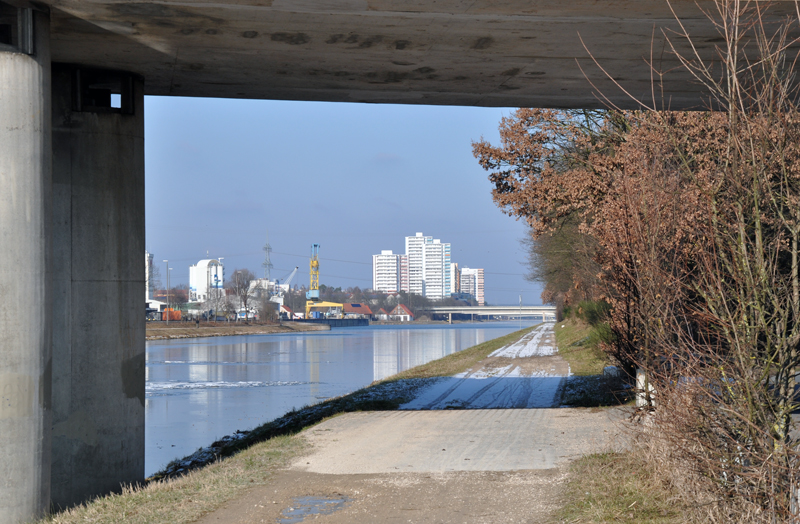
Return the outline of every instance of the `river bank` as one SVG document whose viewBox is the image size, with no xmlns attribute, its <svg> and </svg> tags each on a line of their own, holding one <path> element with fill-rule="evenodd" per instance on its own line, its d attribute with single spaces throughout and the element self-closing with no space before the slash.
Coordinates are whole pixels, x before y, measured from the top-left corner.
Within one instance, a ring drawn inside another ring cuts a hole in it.
<svg viewBox="0 0 800 524">
<path fill-rule="evenodd" d="M 322 324 L 311 324 L 296 322 L 284 322 L 280 324 L 253 324 L 218 322 L 201 322 L 199 326 L 191 322 L 174 322 L 168 325 L 162 322 L 151 322 L 146 325 L 146 340 L 163 340 L 243 335 L 288 333 L 320 331 L 330 331 L 330 326 Z"/>
<path fill-rule="evenodd" d="M 255 485 L 264 485 L 293 460 L 309 451 L 310 447 L 297 433 L 332 416 L 353 411 L 390 411 L 412 398 L 416 390 L 441 376 L 461 372 L 471 367 L 494 351 L 519 339 L 534 328 L 527 328 L 502 337 L 496 338 L 383 379 L 355 392 L 294 411 L 252 430 L 236 432 L 215 442 L 191 455 L 175 461 L 139 486 L 127 487 L 119 494 L 110 494 L 46 518 L 39 523 L 76 524 L 89 520 L 101 524 L 122 522 L 153 523 L 193 522 L 200 516 L 216 509 Z"/>
<path fill-rule="evenodd" d="M 199 326 L 192 322 L 175 321 L 169 324 L 162 322 L 148 322 L 146 326 L 146 340 L 163 340 L 260 334 L 273 334 L 299 332 L 330 331 L 330 325 L 285 321 L 280 324 L 248 324 L 232 322 L 201 322 Z M 412 325 L 441 325 L 475 323 L 475 321 L 436 321 L 427 319 L 414 321 Z M 410 322 L 390 321 L 371 321 L 369 325 L 378 326 L 407 326 Z"/>
<path fill-rule="evenodd" d="M 177 460 L 142 486 L 51 516 L 48 522 L 71 524 L 90 520 L 98 523 L 123 522 L 251 522 L 272 521 L 285 517 L 286 508 L 295 508 L 297 496 L 328 494 L 333 487 L 346 494 L 352 509 L 341 512 L 342 522 L 372 522 L 395 506 L 402 509 L 415 506 L 420 522 L 425 521 L 427 502 L 413 493 L 421 486 L 439 494 L 435 498 L 448 503 L 441 510 L 442 522 L 473 522 L 476 515 L 494 515 L 493 522 L 519 521 L 522 516 L 545 516 L 554 511 L 565 477 L 564 461 L 591 450 L 583 443 L 605 441 L 608 424 L 606 410 L 548 409 L 543 410 L 467 409 L 470 402 L 479 407 L 481 396 L 464 389 L 473 380 L 492 387 L 480 389 L 493 398 L 514 400 L 522 376 L 536 377 L 557 367 L 551 354 L 552 331 L 537 343 L 540 350 L 528 356 L 519 342 L 536 339 L 535 327 L 511 333 L 392 376 L 353 393 L 299 409 L 252 430 L 236 432 L 183 459 Z M 373 453 L 363 462 L 371 468 L 380 463 L 371 456 L 393 457 L 384 450 L 388 435 L 397 440 L 397 464 L 382 464 L 382 471 L 338 471 L 338 464 L 352 463 L 353 449 L 337 449 L 346 443 L 336 435 L 343 430 L 350 440 L 367 435 L 374 446 L 362 446 L 361 453 Z M 439 411 L 396 411 L 452 374 L 463 374 L 459 387 L 451 388 L 458 402 Z M 509 457 L 507 468 L 517 469 L 515 456 L 524 459 L 523 471 L 491 471 L 498 457 Z M 520 358 L 539 358 L 544 365 L 528 373 L 512 363 Z M 458 486 L 473 486 L 461 495 L 480 491 L 486 494 L 479 499 L 462 500 Z M 296 491 L 303 486 L 316 486 L 312 493 Z M 363 511 L 374 520 L 353 519 Z M 535 487 L 535 497 L 526 496 L 526 487 Z M 425 434 L 402 437 L 407 431 L 421 431 Z M 428 472 L 437 463 L 445 473 Z M 410 469 L 394 472 L 395 465 Z M 451 442 L 444 437 L 461 435 Z"/>
<path fill-rule="evenodd" d="M 396 410 L 401 404 L 412 401 L 419 390 L 445 376 L 453 375 L 469 369 L 497 349 L 514 343 L 536 327 L 530 327 L 483 343 L 374 382 L 368 386 L 349 394 L 329 399 L 297 410 L 293 410 L 278 418 L 253 429 L 238 431 L 222 438 L 190 455 L 174 461 L 161 471 L 150 477 L 149 481 L 175 477 L 241 451 L 255 444 L 278 436 L 296 433 L 327 418 L 343 413 L 358 411 L 373 411 Z"/>
</svg>

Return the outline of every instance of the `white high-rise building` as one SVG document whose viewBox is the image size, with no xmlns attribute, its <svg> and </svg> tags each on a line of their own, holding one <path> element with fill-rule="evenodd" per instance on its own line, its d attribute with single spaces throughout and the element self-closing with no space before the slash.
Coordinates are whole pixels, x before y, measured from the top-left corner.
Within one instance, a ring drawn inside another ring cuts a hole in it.
<svg viewBox="0 0 800 524">
<path fill-rule="evenodd" d="M 407 262 L 404 264 L 405 255 L 395 254 L 390 250 L 382 250 L 380 255 L 373 255 L 373 289 L 377 291 L 390 292 L 396 292 L 402 290 L 401 283 L 404 269 L 404 265 L 407 271 Z"/>
<path fill-rule="evenodd" d="M 423 270 L 424 248 L 425 244 L 433 242 L 433 237 L 424 237 L 422 232 L 417 232 L 415 236 L 405 238 L 405 253 L 408 258 L 408 292 L 420 295 L 424 295 L 424 283 Z"/>
<path fill-rule="evenodd" d="M 451 247 L 450 243 L 443 243 L 438 239 L 424 236 L 420 231 L 414 236 L 405 237 L 406 255 L 408 259 L 408 292 L 425 296 L 433 300 L 440 300 L 450 295 L 452 277 L 450 271 Z"/>
<path fill-rule="evenodd" d="M 460 272 L 459 267 L 457 263 L 450 263 L 450 284 L 449 293 L 451 294 L 460 293 Z"/>
<path fill-rule="evenodd" d="M 424 296 L 433 300 L 442 300 L 458 290 L 459 277 L 457 264 L 451 264 L 451 245 L 418 232 L 415 236 L 405 237 L 405 255 L 394 254 L 391 250 L 384 250 L 378 255 L 373 255 L 373 290 L 386 292 L 401 291 Z"/>
<path fill-rule="evenodd" d="M 475 268 L 471 269 L 466 267 L 461 269 L 460 284 L 460 292 L 463 293 L 473 295 L 480 306 L 485 305 L 484 292 L 484 269 L 480 268 Z"/>
<path fill-rule="evenodd" d="M 423 268 L 424 296 L 433 300 L 440 300 L 450 295 L 450 243 L 443 243 L 438 239 L 434 239 L 432 243 L 425 244 L 423 248 Z"/>
<path fill-rule="evenodd" d="M 190 301 L 195 302 L 204 302 L 210 299 L 214 299 L 224 296 L 223 286 L 224 284 L 224 267 L 217 259 L 207 259 L 199 261 L 196 265 L 190 266 L 189 271 Z"/>
<path fill-rule="evenodd" d="M 409 260 L 407 255 L 400 255 L 400 264 L 399 287 L 399 291 L 405 292 L 409 292 Z"/>
</svg>

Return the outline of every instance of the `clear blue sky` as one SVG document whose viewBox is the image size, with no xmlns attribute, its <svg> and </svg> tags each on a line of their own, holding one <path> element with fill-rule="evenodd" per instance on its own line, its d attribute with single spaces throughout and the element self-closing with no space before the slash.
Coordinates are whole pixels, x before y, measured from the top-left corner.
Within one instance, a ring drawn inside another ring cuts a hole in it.
<svg viewBox="0 0 800 524">
<path fill-rule="evenodd" d="M 267 229 L 272 247 L 273 278 L 286 276 L 296 265 L 300 267 L 293 283 L 308 285 L 308 260 L 311 243 L 320 243 L 322 285 L 371 288 L 371 256 L 386 248 L 402 254 L 405 238 L 419 231 L 452 244 L 452 259 L 462 267 L 483 267 L 486 272 L 486 300 L 493 304 L 517 304 L 520 291 L 526 304 L 540 304 L 540 286 L 523 280 L 525 253 L 518 242 L 525 234 L 524 224 L 505 215 L 493 204 L 487 174 L 472 156 L 471 142 L 484 137 L 497 144 L 499 119 L 513 109 L 294 102 L 147 97 L 146 106 L 146 247 L 155 257 L 165 282 L 164 259 L 170 259 L 171 284 L 188 283 L 188 267 L 201 259 L 224 257 L 226 277 L 236 268 L 248 268 L 261 277 Z"/>
</svg>

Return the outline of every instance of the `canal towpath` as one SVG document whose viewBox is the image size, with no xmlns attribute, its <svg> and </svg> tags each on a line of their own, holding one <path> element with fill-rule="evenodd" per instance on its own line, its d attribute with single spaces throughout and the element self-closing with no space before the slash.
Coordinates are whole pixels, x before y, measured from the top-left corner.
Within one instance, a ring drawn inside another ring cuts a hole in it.
<svg viewBox="0 0 800 524">
<path fill-rule="evenodd" d="M 622 446 L 618 422 L 626 415 L 623 409 L 577 408 L 558 408 L 558 390 L 569 373 L 569 366 L 556 352 L 552 324 L 543 324 L 517 342 L 504 346 L 461 373 L 414 384 L 414 394 L 395 411 L 368 411 L 347 413 L 303 430 L 297 438 L 306 440 L 310 449 L 267 483 L 254 488 L 197 521 L 205 524 L 214 523 L 301 522 L 310 517 L 329 523 L 406 522 L 546 522 L 550 512 L 555 509 L 569 462 L 579 456 Z"/>
</svg>

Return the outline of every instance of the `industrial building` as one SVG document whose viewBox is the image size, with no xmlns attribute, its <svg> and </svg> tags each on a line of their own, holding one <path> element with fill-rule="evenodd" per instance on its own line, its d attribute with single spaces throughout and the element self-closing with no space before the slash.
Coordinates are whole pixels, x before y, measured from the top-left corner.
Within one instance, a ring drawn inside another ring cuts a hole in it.
<svg viewBox="0 0 800 524">
<path fill-rule="evenodd" d="M 211 298 L 216 298 L 224 294 L 223 288 L 224 284 L 224 266 L 219 260 L 213 259 L 200 260 L 196 265 L 190 266 L 189 271 L 189 300 L 192 302 L 204 302 Z"/>
</svg>

